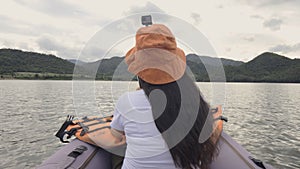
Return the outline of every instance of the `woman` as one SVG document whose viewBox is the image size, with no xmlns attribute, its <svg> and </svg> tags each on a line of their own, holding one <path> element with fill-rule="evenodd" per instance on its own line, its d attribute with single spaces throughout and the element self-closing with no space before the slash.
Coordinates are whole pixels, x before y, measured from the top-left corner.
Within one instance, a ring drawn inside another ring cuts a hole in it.
<svg viewBox="0 0 300 169">
<path fill-rule="evenodd" d="M 141 28 L 137 31 L 136 38 L 136 46 L 131 49 L 126 55 L 125 60 L 128 65 L 128 70 L 137 76 L 141 90 L 126 93 L 120 97 L 116 105 L 114 116 L 111 126 L 113 135 L 121 139 L 126 135 L 127 148 L 124 161 L 122 168 L 188 168 L 208 168 L 212 160 L 216 150 L 216 144 L 210 136 L 204 143 L 199 143 L 200 134 L 207 118 L 213 118 L 208 116 L 210 107 L 203 98 L 198 88 L 185 71 L 186 69 L 186 60 L 184 52 L 178 48 L 174 37 L 170 30 L 165 26 L 160 24 L 155 24 L 151 26 Z M 208 125 L 210 129 L 213 125 Z"/>
</svg>

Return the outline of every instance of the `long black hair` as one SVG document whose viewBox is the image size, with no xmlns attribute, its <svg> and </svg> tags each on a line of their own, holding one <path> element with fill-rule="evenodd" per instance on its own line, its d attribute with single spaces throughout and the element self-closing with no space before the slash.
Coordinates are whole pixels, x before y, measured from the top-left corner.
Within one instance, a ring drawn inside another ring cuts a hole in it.
<svg viewBox="0 0 300 169">
<path fill-rule="evenodd" d="M 139 79 L 139 85 L 144 90 L 146 95 L 147 95 L 152 108 L 152 112 L 156 127 L 157 127 L 169 148 L 174 162 L 176 166 L 185 169 L 196 168 L 207 169 L 212 161 L 217 148 L 216 144 L 210 136 L 204 143 L 199 143 L 200 134 L 205 122 L 209 115 L 210 107 L 208 103 L 204 99 L 199 89 L 191 78 L 186 73 L 179 80 L 167 84 L 159 85 L 155 85 L 148 83 L 141 79 Z M 154 90 L 160 92 L 153 92 Z M 209 127 L 213 127 L 211 124 Z M 157 93 L 159 94 L 152 94 Z"/>
</svg>

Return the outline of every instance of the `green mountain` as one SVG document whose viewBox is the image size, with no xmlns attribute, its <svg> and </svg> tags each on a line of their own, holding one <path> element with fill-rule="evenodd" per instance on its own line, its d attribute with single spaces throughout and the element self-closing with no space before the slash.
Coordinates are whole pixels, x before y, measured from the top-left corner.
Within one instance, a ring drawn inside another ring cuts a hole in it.
<svg viewBox="0 0 300 169">
<path fill-rule="evenodd" d="M 49 55 L 32 52 L 25 52 L 20 50 L 6 49 L 0 49 L 0 74 L 10 73 L 21 72 L 45 73 L 68 74 L 72 74 L 74 66 L 74 64 L 69 62 L 66 60 L 57 57 L 53 55 Z"/>
<path fill-rule="evenodd" d="M 113 79 L 124 80 L 123 76 L 130 77 L 130 73 L 126 71 L 128 66 L 124 63 L 124 57 L 113 57 L 109 59 L 105 59 L 94 62 L 87 63 L 81 61 L 77 61 L 77 65 L 74 74 L 74 67 L 77 60 L 64 60 L 53 55 L 49 55 L 32 52 L 25 52 L 20 50 L 8 49 L 0 49 L 0 72 L 1 78 L 41 79 L 72 79 L 74 75 L 80 78 L 96 78 L 98 80 L 108 80 Z M 187 55 L 187 65 L 193 73 L 197 81 L 210 81 L 207 71 L 208 69 L 211 74 L 217 74 L 216 70 L 221 69 L 225 71 L 227 81 L 232 82 L 293 82 L 300 83 L 300 59 L 292 59 L 273 53 L 266 52 L 260 55 L 248 62 L 244 63 L 244 62 L 221 58 L 221 59 L 205 56 L 198 56 L 194 54 Z M 221 61 L 223 68 L 216 66 Z M 118 72 L 115 70 L 122 70 Z"/>
<path fill-rule="evenodd" d="M 292 59 L 273 53 L 265 52 L 248 62 L 236 67 L 229 66 L 225 68 L 226 76 L 228 81 L 254 82 L 300 82 L 300 59 Z"/>
<path fill-rule="evenodd" d="M 75 74 L 80 77 L 83 75 L 89 78 L 95 78 L 95 76 L 97 80 L 111 80 L 113 76 L 115 73 L 115 71 L 120 64 L 124 59 L 124 57 L 116 57 L 116 56 L 109 59 L 104 59 L 93 62 L 85 62 L 78 60 L 68 60 L 71 62 L 76 64 L 76 68 L 74 72 L 74 74 Z M 127 70 L 127 66 L 126 64 L 126 68 L 122 68 L 127 72 L 121 72 L 124 73 L 128 73 Z"/>
<path fill-rule="evenodd" d="M 241 65 L 245 63 L 244 62 L 231 60 L 232 59 L 218 58 L 206 56 L 200 56 L 193 54 L 188 54 L 187 57 L 187 64 L 194 76 L 197 81 L 224 81 L 224 77 L 221 75 L 219 79 L 217 75 L 223 72 L 219 72 L 223 70 L 228 66 L 236 67 Z M 210 79 L 208 73 L 209 71 L 210 75 L 215 79 Z"/>
<path fill-rule="evenodd" d="M 201 63 L 201 62 L 211 66 L 218 65 L 218 62 L 221 61 L 224 67 L 225 66 L 239 66 L 243 64 L 244 62 L 241 61 L 237 61 L 229 59 L 222 58 L 218 58 L 206 56 L 199 56 L 195 54 L 189 54 L 185 57 L 187 57 L 187 61 L 193 62 L 196 63 Z"/>
</svg>

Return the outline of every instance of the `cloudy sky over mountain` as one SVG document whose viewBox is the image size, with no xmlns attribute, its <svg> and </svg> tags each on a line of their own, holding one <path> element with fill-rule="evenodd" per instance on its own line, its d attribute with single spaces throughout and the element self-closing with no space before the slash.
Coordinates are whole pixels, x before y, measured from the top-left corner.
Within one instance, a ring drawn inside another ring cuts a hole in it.
<svg viewBox="0 0 300 169">
<path fill-rule="evenodd" d="M 268 51 L 274 52 L 285 55 L 291 58 L 300 58 L 300 11 L 300 0 L 215 0 L 207 1 L 203 0 L 185 1 L 156 0 L 150 1 L 138 1 L 132 0 L 118 1 L 114 0 L 108 1 L 99 1 L 87 0 L 83 1 L 65 0 L 12 0 L 1 3 L 0 10 L 0 48 L 15 48 L 32 51 L 54 54 L 66 59 L 77 58 L 92 37 L 99 31 L 107 26 L 113 21 L 141 12 L 155 12 L 164 13 L 182 19 L 197 28 L 208 40 L 214 48 L 218 56 L 237 60 L 248 61 L 263 52 Z M 116 46 L 110 46 L 106 49 L 98 49 L 97 54 L 111 51 L 111 55 L 123 55 L 134 44 L 133 35 L 125 37 Z M 168 23 L 167 19 L 160 18 L 161 21 Z M 96 58 L 86 58 L 87 61 L 91 61 Z M 189 47 L 189 42 L 184 41 L 185 45 Z M 185 48 L 188 54 L 189 49 Z M 182 29 L 186 26 L 182 24 Z"/>
</svg>

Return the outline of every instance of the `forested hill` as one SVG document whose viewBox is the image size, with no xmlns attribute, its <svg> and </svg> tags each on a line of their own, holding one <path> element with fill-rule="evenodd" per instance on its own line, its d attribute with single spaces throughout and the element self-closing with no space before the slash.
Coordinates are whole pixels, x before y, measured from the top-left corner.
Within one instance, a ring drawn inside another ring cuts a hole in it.
<svg viewBox="0 0 300 169">
<path fill-rule="evenodd" d="M 49 55 L 32 52 L 25 52 L 20 50 L 6 49 L 0 49 L 0 74 L 10 73 L 21 72 L 28 72 L 41 73 L 48 72 L 46 73 L 68 74 L 72 74 L 73 72 L 74 64 L 69 62 L 69 61 L 62 59 L 53 55 Z"/>
<path fill-rule="evenodd" d="M 217 64 L 221 60 L 225 71 L 227 81 L 232 82 L 300 82 L 300 59 L 292 59 L 272 53 L 266 52 L 245 63 L 240 61 L 236 61 L 224 58 L 220 59 L 207 56 L 199 56 L 192 54 L 187 55 L 187 64 L 194 74 L 197 81 L 209 81 L 209 79 L 205 68 L 215 68 Z M 60 58 L 53 55 L 49 55 L 32 52 L 25 52 L 20 50 L 8 49 L 0 49 L 0 72 L 1 78 L 12 76 L 11 78 L 30 79 L 72 79 L 75 60 L 70 60 L 68 61 Z M 112 77 L 118 65 L 123 61 L 124 57 L 113 57 L 111 58 L 102 60 L 100 68 L 98 70 L 96 78 L 98 80 L 110 80 Z M 78 60 L 79 66 L 83 70 L 88 72 L 92 68 L 97 68 L 100 61 L 87 63 Z M 203 61 L 206 65 L 204 66 Z"/>
<path fill-rule="evenodd" d="M 261 82 L 295 82 L 300 83 L 300 59 L 291 59 L 274 53 L 266 52 L 256 57 L 252 60 L 237 67 L 229 66 L 225 69 L 226 73 L 227 81 L 238 81 Z"/>
</svg>

